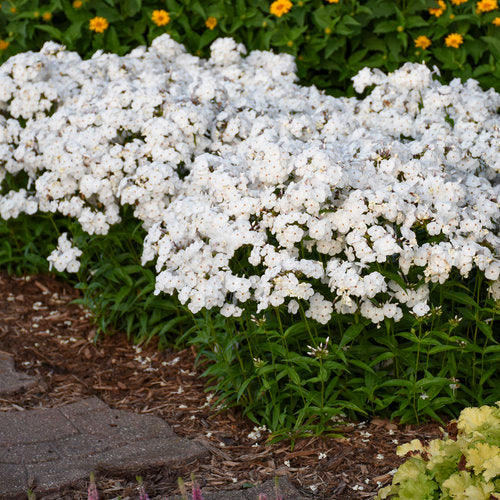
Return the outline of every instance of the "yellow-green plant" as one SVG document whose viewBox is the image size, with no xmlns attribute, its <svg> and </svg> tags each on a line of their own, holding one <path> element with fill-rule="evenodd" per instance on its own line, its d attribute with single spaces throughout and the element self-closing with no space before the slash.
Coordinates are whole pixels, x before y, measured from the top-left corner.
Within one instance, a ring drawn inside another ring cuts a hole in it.
<svg viewBox="0 0 500 500">
<path fill-rule="evenodd" d="M 500 400 L 493 406 L 485 406 L 463 409 L 455 426 L 453 420 L 450 428 L 459 431 L 454 437 L 455 431 L 444 432 L 444 439 L 435 439 L 425 446 L 418 438 L 397 448 L 398 456 L 412 455 L 409 459 L 401 465 L 395 474 L 392 484 L 380 490 L 376 499 L 409 500 L 487 500 L 500 499 Z"/>
</svg>

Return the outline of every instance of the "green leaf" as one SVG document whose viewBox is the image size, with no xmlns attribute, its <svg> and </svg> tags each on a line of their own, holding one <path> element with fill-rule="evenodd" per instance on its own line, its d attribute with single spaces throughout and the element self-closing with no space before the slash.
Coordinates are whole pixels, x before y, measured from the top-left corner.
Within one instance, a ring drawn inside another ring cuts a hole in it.
<svg viewBox="0 0 500 500">
<path fill-rule="evenodd" d="M 462 304 L 471 306 L 477 308 L 478 306 L 476 302 L 468 295 L 466 293 L 454 291 L 455 290 L 449 290 L 445 288 L 442 292 L 443 297 L 450 299 L 455 302 Z"/>
<path fill-rule="evenodd" d="M 396 32 L 399 24 L 397 21 L 393 20 L 388 20 L 390 21 L 382 21 L 377 23 L 373 31 L 375 33 L 383 33 Z"/>
<path fill-rule="evenodd" d="M 49 25 L 38 24 L 34 27 L 39 30 L 44 31 L 50 34 L 52 38 L 56 40 L 61 41 L 64 39 L 62 32 L 58 29 L 54 27 Z"/>
<path fill-rule="evenodd" d="M 122 20 L 122 18 L 118 11 L 116 9 L 105 6 L 101 4 L 102 5 L 97 8 L 97 15 L 106 18 L 109 23 L 110 21 L 110 23 Z"/>
<path fill-rule="evenodd" d="M 314 21 L 317 25 L 319 27 L 323 29 L 331 26 L 332 20 L 331 16 L 327 13 L 327 11 L 324 7 L 320 7 L 313 12 L 312 16 Z"/>
<path fill-rule="evenodd" d="M 345 332 L 339 344 L 340 349 L 353 340 L 364 330 L 365 326 L 363 323 L 357 323 L 359 324 L 354 324 L 349 327 Z"/>
<path fill-rule="evenodd" d="M 204 8 L 200 2 L 196 1 L 190 5 L 190 6 L 192 10 L 201 16 L 201 18 L 205 20 L 208 17 L 206 13 Z"/>
<path fill-rule="evenodd" d="M 386 37 L 386 43 L 393 57 L 397 60 L 399 60 L 399 58 L 402 46 L 401 42 L 396 35 L 392 33 Z"/>
<path fill-rule="evenodd" d="M 82 27 L 84 23 L 83 21 L 79 21 L 71 24 L 69 28 L 65 30 L 63 36 L 63 40 L 65 44 L 69 49 L 73 48 L 74 42 L 79 39 L 82 35 Z"/>
<path fill-rule="evenodd" d="M 499 60 L 500 58 L 500 38 L 491 36 L 482 36 L 481 39 L 487 44 L 490 51 L 497 60 Z"/>
<path fill-rule="evenodd" d="M 376 374 L 376 373 L 369 365 L 364 362 L 360 360 L 354 359 L 350 359 L 350 363 L 353 365 L 358 367 L 361 368 L 367 372 L 374 374 Z"/>
<path fill-rule="evenodd" d="M 116 30 L 112 25 L 107 31 L 106 36 L 106 42 L 107 48 L 111 51 L 115 53 L 119 52 L 120 48 L 120 44 Z"/>
<path fill-rule="evenodd" d="M 494 339 L 493 334 L 492 328 L 486 323 L 482 321 L 478 320 L 477 319 L 476 323 L 479 329 L 490 341 L 498 345 L 498 341 Z"/>
<path fill-rule="evenodd" d="M 491 69 L 491 65 L 487 64 L 483 64 L 476 67 L 473 72 L 472 75 L 473 78 L 477 78 L 483 75 L 491 73 L 492 67 Z"/>
<path fill-rule="evenodd" d="M 124 14 L 128 17 L 132 17 L 141 10 L 142 4 L 142 0 L 124 0 L 121 4 L 123 11 Z"/>
<path fill-rule="evenodd" d="M 428 354 L 432 355 L 437 353 L 442 352 L 453 350 L 460 351 L 459 347 L 455 346 L 445 345 L 439 345 L 441 346 L 436 346 L 432 348 L 428 351 Z"/>
<path fill-rule="evenodd" d="M 254 380 L 255 376 L 253 376 L 251 377 L 246 379 L 241 385 L 238 391 L 236 396 L 236 400 L 239 401 L 242 395 L 245 391 L 250 383 Z"/>
<path fill-rule="evenodd" d="M 408 16 L 406 19 L 406 28 L 410 29 L 412 28 L 428 26 L 428 22 L 424 20 L 421 16 L 415 16 L 417 15 L 413 16 Z"/>
<path fill-rule="evenodd" d="M 482 373 L 479 384 L 479 386 L 483 386 L 486 381 L 490 379 L 490 377 L 498 371 L 496 367 L 492 366 L 494 367 L 490 367 L 489 369 Z"/>
<path fill-rule="evenodd" d="M 200 50 L 209 45 L 217 38 L 218 34 L 217 30 L 212 30 L 206 29 L 208 30 L 204 31 L 200 38 L 199 43 L 199 48 Z"/>
<path fill-rule="evenodd" d="M 335 33 L 344 36 L 349 36 L 354 34 L 355 32 L 356 31 L 349 27 L 342 21 L 340 21 L 335 27 Z"/>
</svg>

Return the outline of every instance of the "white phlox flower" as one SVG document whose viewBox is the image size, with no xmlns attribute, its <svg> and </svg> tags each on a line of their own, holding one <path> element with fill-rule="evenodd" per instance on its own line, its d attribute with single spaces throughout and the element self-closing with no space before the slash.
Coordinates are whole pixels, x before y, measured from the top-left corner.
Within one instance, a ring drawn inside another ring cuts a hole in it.
<svg viewBox="0 0 500 500">
<path fill-rule="evenodd" d="M 484 91 L 472 80 L 441 85 L 425 65 L 407 63 L 392 73 L 366 68 L 353 78 L 354 90 L 368 94 L 362 98 L 334 98 L 315 88 L 298 86 L 294 57 L 255 50 L 247 55 L 243 46 L 228 38 L 218 38 L 212 45 L 208 61 L 188 54 L 184 47 L 165 35 L 155 38 L 150 48 L 139 47 L 123 57 L 98 51 L 88 61 L 50 41 L 39 51 L 14 55 L 0 67 L 0 217 L 7 219 L 39 211 L 61 214 L 75 219 L 88 234 L 106 235 L 113 224 L 119 223 L 122 208 L 129 205 L 147 233 L 143 244 L 142 265 L 153 261 L 156 269 L 155 294 L 174 294 L 194 312 L 217 307 L 224 316 L 241 316 L 246 303 L 255 303 L 257 314 L 269 307 L 287 306 L 292 315 L 304 310 L 307 317 L 326 325 L 333 313 L 360 314 L 377 325 L 386 318 L 398 321 L 408 312 L 422 318 L 429 312 L 429 283 L 445 283 L 456 270 L 465 278 L 476 268 L 485 274 L 492 297 L 499 298 L 500 254 L 500 154 L 500 95 L 492 90 Z M 80 254 L 63 234 L 48 261 L 58 270 L 77 271 Z M 6 189 L 5 178 L 25 172 L 27 183 L 15 190 Z M 380 271 L 393 265 L 401 279 L 396 283 Z M 423 277 L 420 286 L 408 281 L 414 269 Z"/>
</svg>

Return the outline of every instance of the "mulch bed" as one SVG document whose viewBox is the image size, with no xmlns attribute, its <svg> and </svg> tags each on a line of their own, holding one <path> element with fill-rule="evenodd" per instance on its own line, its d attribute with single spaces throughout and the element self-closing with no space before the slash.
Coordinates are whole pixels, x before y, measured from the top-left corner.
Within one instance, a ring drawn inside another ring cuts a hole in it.
<svg viewBox="0 0 500 500">
<path fill-rule="evenodd" d="M 399 426 L 384 419 L 375 418 L 368 422 L 343 424 L 339 430 L 346 438 L 312 438 L 299 440 L 292 451 L 288 442 L 265 445 L 267 433 L 262 431 L 260 438 L 249 437 L 255 426 L 236 410 L 218 412 L 210 406 L 210 396 L 205 390 L 200 368 L 194 366 L 196 352 L 192 349 L 159 352 L 153 344 L 139 347 L 131 345 L 124 334 L 119 333 L 94 342 L 96 330 L 90 313 L 80 306 L 68 303 L 79 296 L 79 291 L 49 275 L 11 277 L 0 271 L 0 349 L 14 355 L 17 369 L 42 378 L 43 382 L 29 391 L 10 397 L 0 398 L 0 411 L 20 411 L 37 408 L 57 407 L 93 395 L 98 397 L 114 408 L 159 416 L 168 422 L 178 435 L 201 441 L 211 452 L 211 458 L 196 462 L 183 469 L 168 471 L 152 470 L 142 475 L 150 498 L 164 498 L 178 493 L 177 479 L 180 475 L 190 485 L 190 474 L 194 473 L 203 488 L 217 490 L 241 489 L 249 484 L 279 476 L 287 476 L 304 495 L 320 499 L 359 499 L 372 498 L 379 487 L 389 484 L 392 478 L 391 472 L 403 462 L 395 453 L 397 445 L 417 438 L 428 440 L 441 436 L 438 423 L 415 426 Z M 99 477 L 97 482 L 102 498 L 138 498 L 135 478 Z M 59 494 L 57 498 L 86 498 L 86 485 L 81 485 Z"/>
</svg>

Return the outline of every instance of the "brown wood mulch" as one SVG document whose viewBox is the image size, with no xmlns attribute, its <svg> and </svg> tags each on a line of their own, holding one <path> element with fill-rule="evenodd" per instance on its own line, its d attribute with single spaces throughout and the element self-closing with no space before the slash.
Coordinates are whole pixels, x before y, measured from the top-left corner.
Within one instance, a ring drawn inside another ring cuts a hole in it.
<svg viewBox="0 0 500 500">
<path fill-rule="evenodd" d="M 344 423 L 339 430 L 346 438 L 311 438 L 299 440 L 293 449 L 285 442 L 266 446 L 267 432 L 261 432 L 259 437 L 252 435 L 255 426 L 235 410 L 218 412 L 210 406 L 210 396 L 205 390 L 200 368 L 194 367 L 195 353 L 193 349 L 159 352 L 153 344 L 140 347 L 131 345 L 124 334 L 116 334 L 100 340 L 94 345 L 95 328 L 90 313 L 69 302 L 79 296 L 79 291 L 49 275 L 11 277 L 0 271 L 0 349 L 14 355 L 17 369 L 41 377 L 42 383 L 26 392 L 10 397 L 0 398 L 0 411 L 21 411 L 36 408 L 56 407 L 93 395 L 99 397 L 111 407 L 160 416 L 169 423 L 177 434 L 200 441 L 212 451 L 209 459 L 191 464 L 187 468 L 168 472 L 153 470 L 142 476 L 150 499 L 178 494 L 177 479 L 180 475 L 190 485 L 190 474 L 194 473 L 203 488 L 222 490 L 240 489 L 258 481 L 286 475 L 304 495 L 320 499 L 372 499 L 378 488 L 390 483 L 393 471 L 403 462 L 395 453 L 396 446 L 416 438 L 427 440 L 442 436 L 437 423 L 414 426 L 399 426 L 384 419 L 376 418 L 364 423 Z M 97 482 L 102 498 L 138 498 L 135 478 L 100 477 Z M 86 491 L 84 485 L 63 493 L 65 498 L 86 498 Z"/>
</svg>

